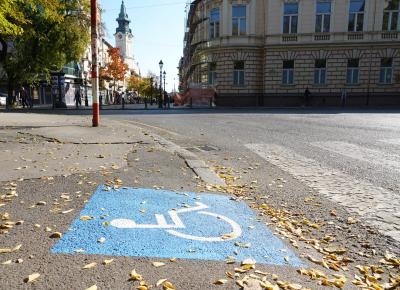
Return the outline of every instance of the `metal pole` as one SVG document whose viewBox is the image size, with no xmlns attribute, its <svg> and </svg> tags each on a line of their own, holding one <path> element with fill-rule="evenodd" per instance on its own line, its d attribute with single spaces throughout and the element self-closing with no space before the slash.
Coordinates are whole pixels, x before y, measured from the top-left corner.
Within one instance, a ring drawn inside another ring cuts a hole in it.
<svg viewBox="0 0 400 290">
<path fill-rule="evenodd" d="M 92 127 L 99 127 L 99 114 L 100 116 L 99 108 L 98 89 L 99 91 L 98 72 L 98 45 L 97 40 L 98 36 L 97 29 L 97 0 L 91 0 L 91 37 L 92 59 L 92 98 L 93 102 L 92 107 L 93 112 Z"/>
<path fill-rule="evenodd" d="M 160 110 L 163 106 L 162 101 L 163 100 L 162 97 L 163 92 L 162 91 L 162 68 L 160 71 L 160 84 L 159 88 L 160 88 L 159 105 Z"/>
</svg>

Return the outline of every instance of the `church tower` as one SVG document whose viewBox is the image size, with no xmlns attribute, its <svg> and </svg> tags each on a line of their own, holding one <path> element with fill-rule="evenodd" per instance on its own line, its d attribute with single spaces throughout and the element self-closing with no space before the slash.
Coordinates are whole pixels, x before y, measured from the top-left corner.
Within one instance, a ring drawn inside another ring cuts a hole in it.
<svg viewBox="0 0 400 290">
<path fill-rule="evenodd" d="M 134 71 L 135 73 L 139 73 L 139 70 L 134 58 L 133 49 L 133 36 L 132 31 L 129 26 L 130 22 L 125 5 L 123 0 L 122 2 L 119 16 L 116 20 L 118 24 L 115 35 L 116 47 L 120 49 L 120 52 L 125 62 L 128 66 L 130 71 Z"/>
</svg>

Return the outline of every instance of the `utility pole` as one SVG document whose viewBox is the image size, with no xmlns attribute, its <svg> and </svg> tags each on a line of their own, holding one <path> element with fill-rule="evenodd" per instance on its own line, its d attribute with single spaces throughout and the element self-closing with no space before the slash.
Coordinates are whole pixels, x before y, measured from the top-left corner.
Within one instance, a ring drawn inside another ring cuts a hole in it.
<svg viewBox="0 0 400 290">
<path fill-rule="evenodd" d="M 97 39 L 98 41 L 97 21 L 98 23 L 97 14 L 97 0 L 91 0 L 91 38 L 92 60 L 92 95 L 93 101 L 92 108 L 93 112 L 92 127 L 99 127 L 99 114 L 100 116 L 99 107 L 99 102 L 98 93 L 99 89 L 98 68 L 98 46 Z"/>
</svg>

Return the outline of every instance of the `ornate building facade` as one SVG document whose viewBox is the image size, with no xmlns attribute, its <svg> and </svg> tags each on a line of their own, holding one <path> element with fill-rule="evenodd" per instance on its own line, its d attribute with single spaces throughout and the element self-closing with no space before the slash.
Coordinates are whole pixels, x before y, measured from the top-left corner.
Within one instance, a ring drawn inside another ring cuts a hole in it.
<svg viewBox="0 0 400 290">
<path fill-rule="evenodd" d="M 180 71 L 181 85 L 182 89 L 193 86 L 214 86 L 218 92 L 217 105 L 248 106 L 290 106 L 304 104 L 304 94 L 307 87 L 311 94 L 310 102 L 314 105 L 341 105 L 345 96 L 347 105 L 400 105 L 400 0 L 196 0 L 191 3 L 188 15 L 185 39 L 184 55 L 180 63 Z"/>
</svg>

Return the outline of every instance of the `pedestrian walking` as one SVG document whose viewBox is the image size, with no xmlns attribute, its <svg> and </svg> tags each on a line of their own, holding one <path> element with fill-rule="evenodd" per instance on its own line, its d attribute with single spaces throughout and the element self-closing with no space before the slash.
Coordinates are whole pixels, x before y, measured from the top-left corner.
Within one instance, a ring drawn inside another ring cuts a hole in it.
<svg viewBox="0 0 400 290">
<path fill-rule="evenodd" d="M 33 97 L 31 93 L 29 95 L 27 92 L 27 99 L 29 106 L 30 109 L 34 108 L 33 107 Z M 32 93 L 32 90 L 31 91 Z"/>
<path fill-rule="evenodd" d="M 345 88 L 343 88 L 341 92 L 341 106 L 344 107 L 346 106 L 347 96 L 347 92 Z"/>
<path fill-rule="evenodd" d="M 27 109 L 29 107 L 28 100 L 28 95 L 26 91 L 25 87 L 22 86 L 20 92 L 20 97 L 22 104 L 22 105 L 24 109 L 26 105 Z"/>
<path fill-rule="evenodd" d="M 310 98 L 311 94 L 308 87 L 305 89 L 304 96 L 305 102 L 305 106 L 310 106 Z"/>
<path fill-rule="evenodd" d="M 76 109 L 79 109 L 80 105 L 81 107 L 82 94 L 80 88 L 78 88 L 75 93 L 75 99 Z"/>
</svg>

